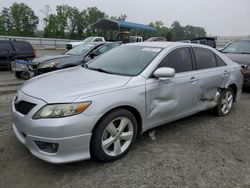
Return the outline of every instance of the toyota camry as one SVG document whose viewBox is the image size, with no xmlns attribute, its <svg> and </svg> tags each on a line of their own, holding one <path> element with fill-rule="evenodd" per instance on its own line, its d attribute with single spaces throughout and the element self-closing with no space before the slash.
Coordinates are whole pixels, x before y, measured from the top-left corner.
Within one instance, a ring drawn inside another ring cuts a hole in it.
<svg viewBox="0 0 250 188">
<path fill-rule="evenodd" d="M 12 106 L 13 116 L 13 129 L 18 140 L 27 147 L 32 154 L 41 159 L 53 163 L 64 163 L 88 159 L 92 157 L 105 162 L 112 161 L 120 158 L 128 152 L 138 135 L 150 129 L 167 123 L 212 108 L 216 115 L 223 116 L 229 114 L 234 102 L 238 100 L 241 94 L 243 75 L 241 67 L 216 50 L 204 45 L 186 43 L 164 42 L 145 42 L 122 45 L 108 52 L 84 65 L 49 73 L 34 78 L 26 82 L 17 93 L 13 100 Z"/>
</svg>

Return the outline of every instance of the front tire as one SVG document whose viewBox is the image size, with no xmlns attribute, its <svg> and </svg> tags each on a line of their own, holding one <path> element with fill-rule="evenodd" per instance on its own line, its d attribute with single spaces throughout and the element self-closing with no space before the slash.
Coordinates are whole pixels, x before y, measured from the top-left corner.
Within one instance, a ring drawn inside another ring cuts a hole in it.
<svg viewBox="0 0 250 188">
<path fill-rule="evenodd" d="M 21 79 L 21 73 L 23 72 L 17 71 L 19 72 L 15 72 L 15 77 L 19 79 Z"/>
<path fill-rule="evenodd" d="M 215 109 L 216 115 L 220 116 L 224 116 L 230 113 L 231 110 L 233 106 L 234 94 L 234 93 L 233 89 L 229 87 L 230 88 L 228 88 L 224 90 L 223 91 L 220 97 L 217 105 Z"/>
<path fill-rule="evenodd" d="M 23 80 L 27 80 L 30 79 L 31 76 L 29 72 L 28 71 L 24 71 L 22 72 L 21 73 L 21 77 Z"/>
<path fill-rule="evenodd" d="M 91 155 L 95 158 L 99 160 L 104 162 L 108 162 L 116 160 L 120 158 L 126 154 L 129 150 L 135 139 L 137 134 L 137 122 L 134 116 L 130 111 L 123 109 L 118 109 L 111 112 L 104 116 L 98 124 L 97 124 L 92 136 L 91 143 Z"/>
</svg>

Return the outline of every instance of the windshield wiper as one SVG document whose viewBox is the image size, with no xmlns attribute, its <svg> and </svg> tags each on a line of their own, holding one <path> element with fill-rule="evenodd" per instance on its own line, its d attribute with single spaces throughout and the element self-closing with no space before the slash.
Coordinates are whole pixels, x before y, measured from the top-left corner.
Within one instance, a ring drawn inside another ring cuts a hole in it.
<svg viewBox="0 0 250 188">
<path fill-rule="evenodd" d="M 250 53 L 246 52 L 226 52 L 222 51 L 222 53 L 235 54 L 250 54 Z"/>
<path fill-rule="evenodd" d="M 240 52 L 240 54 L 250 54 L 249 52 Z"/>
<path fill-rule="evenodd" d="M 84 67 L 90 70 L 92 70 L 105 73 L 112 74 L 114 74 L 101 68 L 96 68 L 90 67 L 86 64 L 85 63 Z"/>
</svg>

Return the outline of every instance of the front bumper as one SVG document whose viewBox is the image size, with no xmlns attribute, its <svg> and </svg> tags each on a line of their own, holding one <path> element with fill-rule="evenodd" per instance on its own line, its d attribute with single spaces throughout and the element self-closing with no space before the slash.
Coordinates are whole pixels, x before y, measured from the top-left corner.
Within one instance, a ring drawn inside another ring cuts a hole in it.
<svg viewBox="0 0 250 188">
<path fill-rule="evenodd" d="M 37 157 L 45 161 L 52 163 L 64 163 L 78 161 L 88 159 L 90 158 L 89 146 L 91 137 L 91 133 L 71 137 L 57 138 L 52 138 L 40 137 L 27 134 L 24 133 L 18 130 L 17 126 L 13 123 L 12 127 L 15 134 L 18 140 L 27 147 L 32 154 Z M 47 143 L 56 143 L 59 145 L 58 149 L 56 153 L 49 153 L 44 151 L 40 149 L 36 143 L 37 141 Z"/>
<path fill-rule="evenodd" d="M 35 120 L 31 118 L 40 108 L 47 103 L 43 101 L 25 94 L 20 90 L 18 96 L 18 101 L 27 101 L 36 104 L 36 105 L 26 116 L 15 110 L 14 99 L 12 103 L 13 125 L 13 130 L 18 140 L 27 147 L 30 152 L 37 157 L 45 161 L 53 163 L 64 163 L 78 161 L 88 159 L 90 158 L 90 142 L 93 128 L 97 121 L 98 121 L 99 117 L 95 116 L 89 116 L 83 113 L 73 116 L 64 118 L 52 119 L 43 119 Z M 59 145 L 55 152 L 47 152 L 47 150 L 41 149 L 37 143 L 51 143 Z"/>
</svg>

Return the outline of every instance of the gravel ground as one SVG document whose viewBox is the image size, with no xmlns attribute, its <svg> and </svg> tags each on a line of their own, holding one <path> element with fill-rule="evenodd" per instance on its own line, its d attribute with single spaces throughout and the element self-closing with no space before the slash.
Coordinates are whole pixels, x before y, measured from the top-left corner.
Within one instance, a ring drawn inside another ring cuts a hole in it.
<svg viewBox="0 0 250 188">
<path fill-rule="evenodd" d="M 213 116 L 211 112 L 203 112 L 187 118 L 156 128 L 156 140 L 151 140 L 147 132 L 138 137 L 134 145 L 126 156 L 117 161 L 109 163 L 103 163 L 93 160 L 89 160 L 80 162 L 61 165 L 55 165 L 44 162 L 32 156 L 26 148 L 17 141 L 11 128 L 11 106 L 10 101 L 14 94 L 1 94 L 0 107 L 0 188 L 27 187 L 131 187 L 189 187 L 193 188 L 198 187 L 223 187 L 227 188 L 234 187 L 250 187 L 250 118 L 249 114 L 250 110 L 250 93 L 243 93 L 241 100 L 236 104 L 230 114 L 225 117 L 219 117 Z"/>
</svg>

